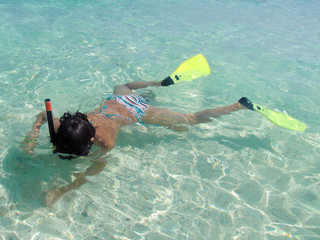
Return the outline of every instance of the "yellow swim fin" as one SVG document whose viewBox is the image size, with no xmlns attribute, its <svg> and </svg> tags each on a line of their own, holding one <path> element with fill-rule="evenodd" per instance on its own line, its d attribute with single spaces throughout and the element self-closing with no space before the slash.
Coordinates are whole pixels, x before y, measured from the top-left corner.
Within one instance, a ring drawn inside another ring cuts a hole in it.
<svg viewBox="0 0 320 240">
<path fill-rule="evenodd" d="M 265 108 L 260 105 L 253 103 L 248 99 L 246 97 L 242 97 L 239 101 L 240 104 L 251 110 L 258 112 L 265 117 L 271 122 L 276 125 L 292 130 L 299 131 L 303 131 L 307 128 L 306 124 L 297 120 L 293 118 L 288 115 Z"/>
<path fill-rule="evenodd" d="M 188 59 L 181 64 L 170 76 L 161 81 L 161 86 L 167 86 L 184 81 L 189 81 L 193 80 L 202 76 L 206 76 L 210 74 L 210 68 L 207 61 L 203 55 L 202 54 L 198 54 L 198 55 Z"/>
</svg>

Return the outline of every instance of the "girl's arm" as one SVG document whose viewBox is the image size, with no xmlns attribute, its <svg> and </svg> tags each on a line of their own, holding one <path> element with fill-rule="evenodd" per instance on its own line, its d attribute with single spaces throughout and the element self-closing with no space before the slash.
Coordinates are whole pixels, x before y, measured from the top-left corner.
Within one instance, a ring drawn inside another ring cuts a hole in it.
<svg viewBox="0 0 320 240">
<path fill-rule="evenodd" d="M 88 176 L 92 176 L 96 175 L 102 171 L 106 165 L 106 158 L 109 156 L 105 157 L 103 154 L 103 156 L 98 158 L 97 160 L 93 160 L 93 162 L 90 167 L 87 168 L 85 172 L 81 173 L 77 173 L 73 175 L 77 178 L 73 181 L 73 182 L 65 186 L 47 191 L 45 194 L 45 200 L 44 198 L 45 204 L 46 206 L 50 206 L 54 203 L 63 195 L 68 192 L 81 186 L 87 182 L 89 181 L 84 177 Z"/>
<path fill-rule="evenodd" d="M 34 148 L 36 145 L 36 140 L 39 134 L 41 125 L 47 121 L 47 116 L 45 111 L 38 113 L 36 120 L 33 125 L 31 130 L 24 139 L 22 145 L 23 143 L 23 149 L 29 154 L 34 154 Z M 57 132 L 57 130 L 60 124 L 58 119 L 54 118 L 54 124 L 55 132 Z"/>
</svg>

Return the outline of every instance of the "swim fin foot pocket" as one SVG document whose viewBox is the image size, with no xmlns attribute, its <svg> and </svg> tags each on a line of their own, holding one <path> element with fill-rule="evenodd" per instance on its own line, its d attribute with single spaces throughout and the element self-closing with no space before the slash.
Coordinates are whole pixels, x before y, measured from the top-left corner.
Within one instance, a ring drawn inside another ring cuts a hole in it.
<svg viewBox="0 0 320 240">
<path fill-rule="evenodd" d="M 168 86 L 174 84 L 174 82 L 170 76 L 161 81 L 161 86 Z"/>
<path fill-rule="evenodd" d="M 253 108 L 253 104 L 248 98 L 244 97 L 242 97 L 238 102 L 245 107 L 251 110 L 255 110 Z"/>
</svg>

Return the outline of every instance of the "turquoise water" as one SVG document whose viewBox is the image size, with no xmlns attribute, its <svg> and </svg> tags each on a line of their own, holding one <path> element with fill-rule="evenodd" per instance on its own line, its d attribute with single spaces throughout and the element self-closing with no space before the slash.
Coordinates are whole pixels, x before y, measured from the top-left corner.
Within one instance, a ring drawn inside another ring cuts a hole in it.
<svg viewBox="0 0 320 240">
<path fill-rule="evenodd" d="M 0 239 L 320 239 L 320 152 L 319 119 L 320 33 L 320 6 L 318 0 L 268 0 L 222 0 L 98 1 L 44 1 L 0 0 L 0 200 Z M 122 128 L 106 167 L 99 175 L 90 178 L 90 182 L 60 199 L 54 206 L 47 208 L 42 205 L 43 191 L 62 186 L 72 181 L 72 173 L 85 170 L 90 164 L 86 158 L 73 161 L 62 161 L 51 153 L 47 127 L 43 125 L 35 155 L 29 156 L 21 150 L 20 145 L 38 113 L 44 109 L 44 98 L 51 98 L 55 115 L 60 116 L 66 111 L 89 111 L 99 105 L 106 94 L 111 92 L 114 86 L 136 80 L 159 80 L 168 76 L 184 60 L 201 52 L 211 65 L 212 73 L 207 77 L 166 88 L 152 89 L 157 96 L 152 104 L 183 112 L 192 112 L 233 103 L 243 96 L 266 107 L 288 114 L 306 123 L 309 128 L 303 133 L 287 130 L 274 125 L 257 113 L 249 111 L 241 111 L 215 120 L 211 123 L 190 127 L 188 132 L 174 132 L 169 129 L 136 124 Z"/>
</svg>

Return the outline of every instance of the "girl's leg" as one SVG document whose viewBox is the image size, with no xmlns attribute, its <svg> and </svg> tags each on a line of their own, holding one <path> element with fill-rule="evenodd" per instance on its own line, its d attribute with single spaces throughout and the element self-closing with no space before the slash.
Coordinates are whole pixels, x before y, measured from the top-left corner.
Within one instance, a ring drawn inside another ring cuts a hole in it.
<svg viewBox="0 0 320 240">
<path fill-rule="evenodd" d="M 160 86 L 161 82 L 148 82 L 139 81 L 135 82 L 131 82 L 124 85 L 120 85 L 115 87 L 113 93 L 116 95 L 127 95 L 134 94 L 132 90 L 135 90 L 148 87 L 151 86 Z"/>
<path fill-rule="evenodd" d="M 217 108 L 204 110 L 199 112 L 195 113 L 197 121 L 197 123 L 201 123 L 210 122 L 211 120 L 211 118 L 217 118 L 223 115 L 232 113 L 233 112 L 243 109 L 247 109 L 245 107 L 238 102 L 228 106 L 219 107 Z"/>
<path fill-rule="evenodd" d="M 232 112 L 240 110 L 245 108 L 238 102 L 231 105 L 202 111 L 199 112 L 186 114 L 187 113 L 178 113 L 164 108 L 160 108 L 152 106 L 149 106 L 148 111 L 147 109 L 146 114 L 142 118 L 142 122 L 149 124 L 155 124 L 155 125 L 172 127 L 175 125 L 184 124 L 189 125 L 193 125 L 201 123 L 211 122 L 211 118 L 217 118 L 222 115 L 229 114 Z"/>
</svg>

